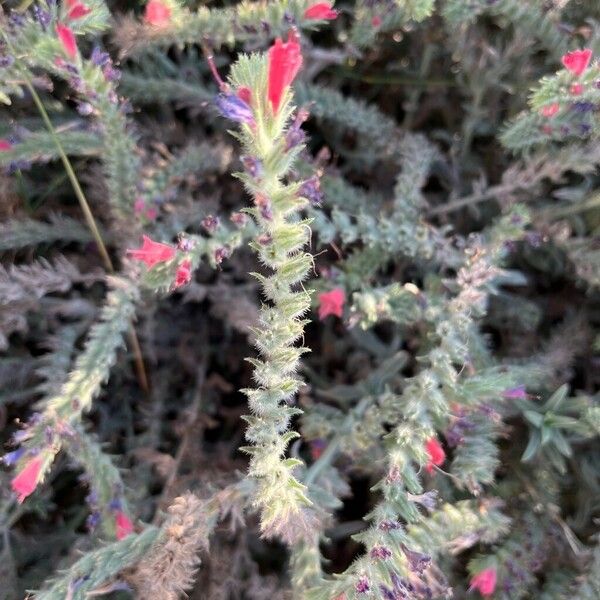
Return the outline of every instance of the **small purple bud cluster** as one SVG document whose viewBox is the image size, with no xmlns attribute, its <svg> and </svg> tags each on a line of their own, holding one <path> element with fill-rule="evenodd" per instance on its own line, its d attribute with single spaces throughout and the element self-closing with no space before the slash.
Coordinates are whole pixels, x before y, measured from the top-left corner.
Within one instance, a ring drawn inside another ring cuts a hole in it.
<svg viewBox="0 0 600 600">
<path fill-rule="evenodd" d="M 232 94 L 218 94 L 216 101 L 216 105 L 222 116 L 231 120 L 241 123 L 254 124 L 254 116 L 251 107 L 239 97 Z"/>
<path fill-rule="evenodd" d="M 214 259 L 216 264 L 219 265 L 226 259 L 231 255 L 231 248 L 227 245 L 215 249 L 214 254 Z"/>
<path fill-rule="evenodd" d="M 250 175 L 252 177 L 256 179 L 260 178 L 262 175 L 263 169 L 261 161 L 257 158 L 250 156 L 242 156 L 241 159 L 243 165 L 246 170 Z"/>
<path fill-rule="evenodd" d="M 241 228 L 245 227 L 248 222 L 248 217 L 245 213 L 239 212 L 233 212 L 230 216 L 231 221 L 236 227 Z"/>
<path fill-rule="evenodd" d="M 254 201 L 256 206 L 259 210 L 259 212 L 263 219 L 270 221 L 273 217 L 272 207 L 271 202 L 267 197 L 261 194 L 256 194 Z"/>
<path fill-rule="evenodd" d="M 306 135 L 302 129 L 302 124 L 308 119 L 309 113 L 307 109 L 303 108 L 298 110 L 294 121 L 286 133 L 286 152 L 293 148 L 300 145 L 305 142 Z"/>
<path fill-rule="evenodd" d="M 40 25 L 44 31 L 46 31 L 51 21 L 51 17 L 50 13 L 42 8 L 37 3 L 33 8 L 33 14 L 34 18 Z"/>
<path fill-rule="evenodd" d="M 431 490 L 419 495 L 414 495 L 410 493 L 407 493 L 407 499 L 412 502 L 420 504 L 428 510 L 432 510 L 437 506 L 438 490 Z"/>
<path fill-rule="evenodd" d="M 388 548 L 384 546 L 376 546 L 371 549 L 370 554 L 371 558 L 378 560 L 386 560 L 390 558 L 392 554 Z"/>
<path fill-rule="evenodd" d="M 365 594 L 370 591 L 370 586 L 368 578 L 366 576 L 362 575 L 363 576 L 360 576 L 355 586 L 355 589 L 358 594 Z"/>
<path fill-rule="evenodd" d="M 465 440 L 465 435 L 475 427 L 474 422 L 466 416 L 461 415 L 454 419 L 445 433 L 446 440 L 449 446 L 454 448 L 463 444 Z"/>
<path fill-rule="evenodd" d="M 320 189 L 320 179 L 319 175 L 314 175 L 307 180 L 304 181 L 299 190 L 299 195 L 307 199 L 313 207 L 317 207 L 321 205 L 323 199 L 323 195 Z"/>
<path fill-rule="evenodd" d="M 208 234 L 214 234 L 220 225 L 220 221 L 218 217 L 211 215 L 209 215 L 202 219 L 201 223 L 203 227 Z"/>
<path fill-rule="evenodd" d="M 431 557 L 425 554 L 409 549 L 406 545 L 402 544 L 401 548 L 408 562 L 409 568 L 411 571 L 421 575 L 430 564 L 431 562 Z"/>
</svg>

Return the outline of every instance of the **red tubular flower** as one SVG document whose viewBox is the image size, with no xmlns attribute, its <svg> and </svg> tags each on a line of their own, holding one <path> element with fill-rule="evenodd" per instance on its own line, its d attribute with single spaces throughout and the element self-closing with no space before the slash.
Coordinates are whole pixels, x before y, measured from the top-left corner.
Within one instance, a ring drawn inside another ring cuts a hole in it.
<svg viewBox="0 0 600 600">
<path fill-rule="evenodd" d="M 144 20 L 147 24 L 155 26 L 162 26 L 169 23 L 171 16 L 171 9 L 165 4 L 159 0 L 150 0 L 145 9 Z"/>
<path fill-rule="evenodd" d="M 9 151 L 12 149 L 12 145 L 9 141 L 4 139 L 0 139 L 0 151 Z"/>
<path fill-rule="evenodd" d="M 133 532 L 133 525 L 130 519 L 125 513 L 121 511 L 117 511 L 115 518 L 116 534 L 117 540 L 122 540 Z"/>
<path fill-rule="evenodd" d="M 284 44 L 279 37 L 268 51 L 268 98 L 272 105 L 275 114 L 278 112 L 284 92 L 293 81 L 301 67 L 302 63 L 301 49 L 297 32 L 294 29 L 288 36 L 288 41 Z"/>
<path fill-rule="evenodd" d="M 169 245 L 153 241 L 148 236 L 144 235 L 143 240 L 142 247 L 138 249 L 127 250 L 127 254 L 132 258 L 144 262 L 148 268 L 152 268 L 154 265 L 171 260 L 176 255 L 176 249 Z"/>
<path fill-rule="evenodd" d="M 478 590 L 483 597 L 492 596 L 495 590 L 497 582 L 497 573 L 495 568 L 487 568 L 472 577 L 470 584 L 470 590 Z"/>
<path fill-rule="evenodd" d="M 192 277 L 191 262 L 188 258 L 179 265 L 176 272 L 175 281 L 175 287 L 177 288 L 190 282 Z"/>
<path fill-rule="evenodd" d="M 590 62 L 592 55 L 592 51 L 588 48 L 583 50 L 578 50 L 567 53 L 562 58 L 562 63 L 566 69 L 567 69 L 576 76 L 580 76 L 587 68 Z"/>
<path fill-rule="evenodd" d="M 91 9 L 84 4 L 76 0 L 67 0 L 67 5 L 69 8 L 68 15 L 67 15 L 70 20 L 76 20 L 81 18 L 91 13 Z"/>
<path fill-rule="evenodd" d="M 18 502 L 21 503 L 34 491 L 37 486 L 39 476 L 42 466 L 42 460 L 39 456 L 29 461 L 25 466 L 13 479 L 11 483 L 12 490 L 18 495 Z"/>
<path fill-rule="evenodd" d="M 342 317 L 345 300 L 345 293 L 343 289 L 339 288 L 335 288 L 329 292 L 319 294 L 319 309 L 318 313 L 321 320 L 325 319 L 330 314 L 334 315 L 338 317 Z"/>
<path fill-rule="evenodd" d="M 437 438 L 430 438 L 425 445 L 426 450 L 429 457 L 429 460 L 425 468 L 428 473 L 432 473 L 434 469 L 434 466 L 439 466 L 443 464 L 445 460 L 446 456 L 444 451 L 440 443 Z"/>
<path fill-rule="evenodd" d="M 252 92 L 251 92 L 250 88 L 246 87 L 247 86 L 243 86 L 238 89 L 237 93 L 237 97 L 241 99 L 244 102 L 249 105 L 251 105 L 251 96 Z"/>
<path fill-rule="evenodd" d="M 560 105 L 557 103 L 552 103 L 552 104 L 542 107 L 541 111 L 541 115 L 545 117 L 550 118 L 554 116 L 558 113 L 560 109 Z"/>
<path fill-rule="evenodd" d="M 78 51 L 75 37 L 71 29 L 63 24 L 57 23 L 56 26 L 56 30 L 59 40 L 64 51 L 71 59 L 75 59 L 77 57 Z"/>
<path fill-rule="evenodd" d="M 331 4 L 327 2 L 319 2 L 307 8 L 304 13 L 304 19 L 321 20 L 332 20 L 338 17 L 338 11 L 334 10 Z"/>
</svg>

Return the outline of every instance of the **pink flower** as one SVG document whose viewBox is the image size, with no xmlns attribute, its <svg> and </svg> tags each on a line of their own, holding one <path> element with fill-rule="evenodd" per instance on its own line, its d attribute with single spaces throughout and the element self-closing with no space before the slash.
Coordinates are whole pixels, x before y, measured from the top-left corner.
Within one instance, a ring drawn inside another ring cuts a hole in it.
<svg viewBox="0 0 600 600">
<path fill-rule="evenodd" d="M 192 276 L 191 263 L 190 259 L 185 259 L 178 267 L 176 272 L 175 281 L 175 289 L 190 282 Z"/>
<path fill-rule="evenodd" d="M 592 51 L 588 48 L 583 50 L 578 50 L 567 53 L 562 58 L 562 63 L 566 69 L 567 69 L 576 76 L 580 76 L 587 68 L 590 62 L 592 55 Z"/>
<path fill-rule="evenodd" d="M 130 519 L 125 513 L 121 511 L 117 511 L 115 518 L 116 534 L 117 540 L 122 540 L 133 532 L 133 525 Z"/>
<path fill-rule="evenodd" d="M 137 216 L 138 215 L 142 214 L 145 209 L 145 201 L 141 198 L 137 198 L 134 202 L 134 212 Z"/>
<path fill-rule="evenodd" d="M 329 292 L 319 294 L 319 308 L 318 313 L 321 320 L 325 319 L 330 314 L 334 315 L 338 317 L 342 317 L 345 300 L 345 293 L 343 289 L 339 288 L 335 288 Z"/>
<path fill-rule="evenodd" d="M 4 139 L 0 139 L 0 151 L 9 151 L 12 149 L 12 145 L 9 141 Z"/>
<path fill-rule="evenodd" d="M 378 28 L 382 23 L 382 18 L 376 15 L 377 16 L 373 16 L 371 23 L 374 28 Z"/>
<path fill-rule="evenodd" d="M 529 398 L 524 385 L 521 385 L 514 388 L 510 388 L 506 390 L 502 393 L 503 398 L 508 399 L 524 399 Z"/>
<path fill-rule="evenodd" d="M 304 13 L 304 19 L 321 20 L 331 20 L 336 19 L 339 13 L 333 9 L 331 4 L 327 2 L 319 2 L 307 8 Z"/>
<path fill-rule="evenodd" d="M 176 255 L 176 249 L 169 245 L 153 241 L 148 236 L 144 235 L 143 240 L 142 247 L 138 249 L 127 250 L 127 254 L 135 260 L 143 261 L 149 269 L 150 268 L 159 263 L 171 260 Z"/>
<path fill-rule="evenodd" d="M 470 590 L 478 590 L 483 597 L 490 596 L 495 592 L 497 581 L 497 573 L 495 568 L 487 568 L 472 577 L 470 584 Z"/>
<path fill-rule="evenodd" d="M 145 214 L 147 218 L 151 221 L 154 221 L 157 217 L 158 216 L 158 212 L 156 208 L 152 207 L 147 209 Z"/>
<path fill-rule="evenodd" d="M 249 105 L 251 104 L 251 97 L 252 93 L 250 89 L 250 88 L 243 86 L 238 89 L 237 94 L 238 98 L 242 100 L 244 102 Z"/>
<path fill-rule="evenodd" d="M 550 118 L 554 116 L 558 113 L 560 109 L 560 105 L 557 103 L 553 103 L 542 107 L 541 111 L 541 115 L 545 117 Z"/>
<path fill-rule="evenodd" d="M 144 20 L 147 24 L 155 26 L 163 26 L 169 23 L 171 16 L 171 9 L 165 4 L 159 0 L 150 0 L 145 9 Z"/>
<path fill-rule="evenodd" d="M 426 451 L 429 457 L 429 460 L 425 468 L 428 473 L 432 473 L 434 469 L 434 466 L 439 466 L 443 464 L 445 460 L 446 456 L 444 451 L 440 443 L 437 438 L 430 438 L 425 444 Z"/>
<path fill-rule="evenodd" d="M 76 20 L 81 18 L 91 13 L 91 9 L 84 4 L 76 0 L 67 0 L 67 5 L 69 8 L 68 15 L 67 15 L 70 20 Z"/>
<path fill-rule="evenodd" d="M 570 94 L 574 96 L 578 96 L 582 94 L 584 90 L 584 86 L 580 83 L 573 83 L 570 88 Z"/>
<path fill-rule="evenodd" d="M 278 112 L 283 95 L 296 76 L 302 65 L 302 57 L 298 33 L 293 29 L 288 36 L 288 40 L 285 44 L 279 37 L 268 51 L 268 98 L 272 105 L 274 113 Z"/>
<path fill-rule="evenodd" d="M 18 495 L 18 502 L 21 503 L 34 491 L 37 486 L 39 476 L 42 466 L 42 460 L 39 456 L 29 461 L 25 466 L 13 479 L 11 483 L 12 490 Z"/>
<path fill-rule="evenodd" d="M 75 37 L 71 29 L 63 24 L 57 23 L 56 26 L 56 30 L 59 40 L 64 51 L 71 59 L 75 59 L 77 57 L 78 51 Z"/>
</svg>

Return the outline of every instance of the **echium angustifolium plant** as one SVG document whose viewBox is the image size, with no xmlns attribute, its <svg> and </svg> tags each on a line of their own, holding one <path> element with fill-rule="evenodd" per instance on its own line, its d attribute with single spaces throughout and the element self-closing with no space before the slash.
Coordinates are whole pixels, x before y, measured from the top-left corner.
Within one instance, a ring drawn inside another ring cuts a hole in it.
<svg viewBox="0 0 600 600">
<path fill-rule="evenodd" d="M 306 0 L 229 1 L 215 7 L 177 0 L 150 0 L 125 6 L 105 0 L 4 2 L 0 18 L 0 212 L 0 436 L 6 450 L 0 475 L 0 596 L 17 600 L 29 591 L 40 600 L 78 599 L 112 593 L 131 598 L 296 598 L 304 600 L 420 600 L 432 598 L 593 599 L 600 598 L 598 527 L 600 501 L 598 363 L 599 216 L 600 12 L 593 0 L 547 3 L 530 0 L 352 0 L 342 5 Z"/>
</svg>

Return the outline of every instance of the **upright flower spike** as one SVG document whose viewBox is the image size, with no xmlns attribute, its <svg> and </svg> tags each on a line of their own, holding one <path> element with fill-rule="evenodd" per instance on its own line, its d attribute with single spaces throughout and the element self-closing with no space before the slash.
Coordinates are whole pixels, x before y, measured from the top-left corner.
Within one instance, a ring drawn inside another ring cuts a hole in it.
<svg viewBox="0 0 600 600">
<path fill-rule="evenodd" d="M 478 590 L 483 597 L 491 596 L 495 590 L 497 582 L 497 573 L 495 568 L 491 567 L 483 570 L 472 577 L 469 590 Z"/>
<path fill-rule="evenodd" d="M 343 309 L 345 301 L 345 293 L 343 289 L 339 288 L 335 288 L 329 292 L 320 293 L 318 297 L 319 301 L 319 319 L 324 320 L 329 315 L 333 315 L 341 318 L 343 314 Z"/>
<path fill-rule="evenodd" d="M 268 98 L 272 106 L 274 113 L 278 113 L 281 103 L 284 94 L 295 78 L 302 65 L 302 57 L 298 33 L 293 29 L 288 35 L 288 41 L 284 44 L 280 38 L 277 38 L 274 45 L 269 49 L 268 56 Z"/>
<path fill-rule="evenodd" d="M 429 458 L 428 462 L 425 468 L 428 473 L 432 473 L 435 466 L 439 466 L 443 464 L 445 460 L 446 456 L 444 451 L 438 439 L 436 438 L 431 438 L 425 443 L 425 448 Z"/>
<path fill-rule="evenodd" d="M 579 78 L 588 67 L 592 57 L 592 50 L 588 49 L 578 50 L 567 53 L 562 58 L 562 63 L 566 69 Z"/>
<path fill-rule="evenodd" d="M 145 263 L 148 268 L 150 268 L 159 263 L 171 260 L 176 255 L 176 249 L 169 245 L 154 241 L 144 234 L 143 239 L 142 247 L 138 249 L 133 249 L 127 250 L 127 255 L 136 260 L 138 260 Z"/>
<path fill-rule="evenodd" d="M 147 24 L 158 27 L 167 25 L 170 21 L 172 12 L 168 5 L 160 0 L 150 0 L 145 7 L 144 20 Z"/>
<path fill-rule="evenodd" d="M 336 19 L 338 15 L 338 11 L 334 10 L 331 4 L 327 2 L 320 2 L 315 4 L 314 4 L 307 8 L 304 13 L 304 18 L 310 20 L 332 20 Z"/>
<path fill-rule="evenodd" d="M 122 511 L 116 511 L 115 520 L 116 534 L 117 540 L 122 540 L 133 532 L 134 528 L 132 523 L 128 516 Z"/>
<path fill-rule="evenodd" d="M 296 37 L 293 33 L 285 45 L 279 39 L 266 56 L 257 54 L 242 57 L 230 70 L 230 82 L 221 88 L 229 90 L 252 89 L 252 97 L 260 101 L 251 104 L 256 119 L 253 126 L 241 126 L 235 135 L 242 145 L 244 170 L 236 174 L 253 194 L 253 205 L 248 210 L 256 222 L 257 232 L 252 244 L 265 271 L 255 275 L 260 282 L 266 301 L 261 307 L 259 325 L 252 330 L 260 356 L 247 359 L 254 367 L 255 387 L 244 390 L 252 415 L 245 417 L 248 424 L 245 437 L 250 444 L 243 449 L 250 455 L 249 475 L 255 482 L 254 503 L 261 515 L 261 532 L 267 537 L 278 537 L 291 544 L 313 535 L 315 524 L 305 487 L 294 477 L 294 468 L 302 463 L 299 459 L 286 456 L 288 444 L 298 435 L 290 429 L 292 418 L 300 412 L 293 404 L 302 382 L 298 374 L 301 358 L 306 349 L 297 343 L 303 339 L 304 316 L 310 307 L 310 294 L 300 285 L 311 269 L 313 258 L 305 249 L 310 235 L 308 223 L 299 219 L 299 212 L 308 205 L 308 199 L 298 194 L 298 184 L 293 182 L 291 177 L 294 161 L 303 148 L 301 144 L 287 150 L 287 134 L 294 119 L 280 118 L 285 111 L 287 117 L 287 88 L 300 67 L 302 59 Z"/>
<path fill-rule="evenodd" d="M 35 490 L 37 486 L 42 465 L 42 457 L 35 457 L 29 461 L 21 471 L 13 479 L 11 483 L 12 490 L 17 494 L 19 503 L 21 503 Z"/>
<path fill-rule="evenodd" d="M 78 54 L 78 51 L 75 37 L 72 30 L 68 26 L 58 23 L 56 25 L 56 30 L 59 40 L 64 51 L 70 59 L 75 60 Z"/>
</svg>

